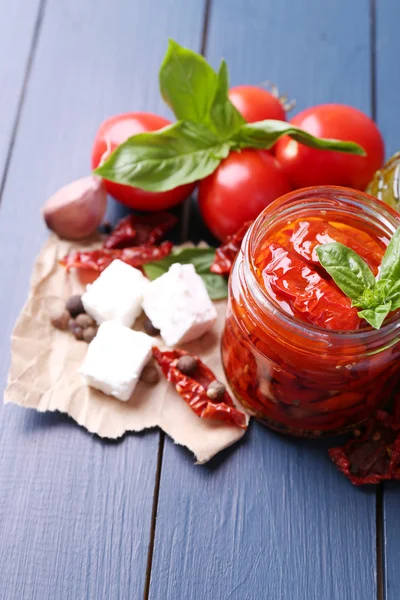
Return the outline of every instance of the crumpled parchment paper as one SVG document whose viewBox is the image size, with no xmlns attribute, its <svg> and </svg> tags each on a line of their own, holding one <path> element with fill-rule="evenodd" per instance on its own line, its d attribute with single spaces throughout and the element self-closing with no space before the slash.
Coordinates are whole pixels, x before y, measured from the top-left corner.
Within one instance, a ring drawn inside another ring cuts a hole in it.
<svg viewBox="0 0 400 600">
<path fill-rule="evenodd" d="M 162 378 L 158 384 L 151 385 L 139 382 L 131 399 L 125 403 L 85 386 L 78 371 L 87 350 L 87 344 L 82 341 L 76 341 L 70 333 L 57 330 L 50 323 L 51 317 L 62 311 L 66 300 L 71 294 L 81 294 L 93 275 L 70 271 L 69 275 L 57 261 L 70 251 L 96 248 L 99 244 L 99 238 L 94 238 L 84 244 L 64 241 L 52 235 L 39 254 L 34 268 L 28 299 L 16 323 L 11 342 L 11 364 L 4 401 L 40 411 L 59 411 L 67 414 L 90 432 L 105 438 L 118 439 L 125 433 L 160 426 L 177 444 L 185 446 L 194 453 L 198 462 L 203 463 L 241 438 L 245 431 L 236 427 L 202 420 L 193 413 L 171 385 Z M 183 347 L 200 357 L 215 373 L 218 379 L 225 382 L 220 356 L 220 338 L 223 327 L 226 307 L 226 301 L 216 302 L 218 318 L 213 330 Z M 141 317 L 135 324 L 134 329 L 142 330 Z"/>
</svg>

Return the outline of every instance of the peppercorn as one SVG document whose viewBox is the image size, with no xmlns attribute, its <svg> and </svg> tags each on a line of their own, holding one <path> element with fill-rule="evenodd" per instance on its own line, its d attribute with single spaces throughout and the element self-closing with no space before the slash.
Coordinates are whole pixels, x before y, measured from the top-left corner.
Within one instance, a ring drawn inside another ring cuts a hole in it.
<svg viewBox="0 0 400 600">
<path fill-rule="evenodd" d="M 113 228 L 110 222 L 103 222 L 99 227 L 99 232 L 108 235 L 112 233 Z"/>
<path fill-rule="evenodd" d="M 89 343 L 93 340 L 97 333 L 97 328 L 92 326 L 89 326 L 83 330 L 83 340 L 88 343 Z"/>
<path fill-rule="evenodd" d="M 159 372 L 158 371 L 155 367 L 151 366 L 145 366 L 141 374 L 140 379 L 144 382 L 148 384 L 152 384 L 153 385 L 159 382 L 160 378 Z"/>
<path fill-rule="evenodd" d="M 198 365 L 198 362 L 196 358 L 192 356 L 188 355 L 183 355 L 178 359 L 177 364 L 177 368 L 184 374 L 189 375 L 193 374 L 196 370 Z"/>
<path fill-rule="evenodd" d="M 75 325 L 71 330 L 75 338 L 75 339 L 80 341 L 83 340 L 83 330 L 80 326 L 75 324 Z"/>
<path fill-rule="evenodd" d="M 226 388 L 224 384 L 221 382 L 217 380 L 211 382 L 208 387 L 207 390 L 207 395 L 212 401 L 217 402 L 221 400 L 224 396 L 226 392 Z"/>
<path fill-rule="evenodd" d="M 85 310 L 82 303 L 81 296 L 79 295 L 75 295 L 70 297 L 66 303 L 66 308 L 69 313 L 73 318 L 80 314 L 85 313 Z"/>
<path fill-rule="evenodd" d="M 66 309 L 63 313 L 56 317 L 51 320 L 51 324 L 57 329 L 65 331 L 68 327 L 69 319 L 70 319 L 70 315 Z"/>
<path fill-rule="evenodd" d="M 71 318 L 70 318 L 68 322 L 68 328 L 72 333 L 76 325 L 75 319 Z"/>
<path fill-rule="evenodd" d="M 91 327 L 95 327 L 95 321 L 88 315 L 84 313 L 80 313 L 77 317 L 76 316 L 75 323 L 84 329 Z"/>
<path fill-rule="evenodd" d="M 160 334 L 160 330 L 156 328 L 148 317 L 145 317 L 143 325 L 145 332 L 149 335 L 155 337 L 153 336 L 157 336 Z"/>
</svg>

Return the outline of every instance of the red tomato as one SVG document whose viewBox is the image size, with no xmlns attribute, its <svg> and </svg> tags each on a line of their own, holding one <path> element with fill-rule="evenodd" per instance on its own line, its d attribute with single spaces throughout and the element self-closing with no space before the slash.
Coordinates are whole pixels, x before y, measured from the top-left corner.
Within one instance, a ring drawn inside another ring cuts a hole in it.
<svg viewBox="0 0 400 600">
<path fill-rule="evenodd" d="M 266 89 L 257 86 L 247 85 L 242 85 L 230 89 L 228 94 L 231 101 L 247 122 L 251 123 L 267 119 L 286 120 L 286 116 L 284 108 L 280 100 Z"/>
<path fill-rule="evenodd" d="M 228 236 L 236 232 L 244 222 L 255 219 L 262 210 L 275 199 L 291 190 L 289 182 L 282 168 L 273 156 L 264 150 L 245 149 L 240 152 L 232 152 L 211 175 L 201 181 L 199 185 L 199 205 L 204 221 L 213 234 L 222 242 Z"/>
<path fill-rule="evenodd" d="M 366 115 L 353 107 L 337 104 L 329 104 L 312 107 L 295 116 L 290 122 L 314 135 L 325 138 L 354 141 L 361 145 L 368 154 L 364 157 L 351 155 L 343 153 L 313 149 L 305 146 L 287 137 L 281 139 L 276 145 L 276 157 L 282 165 L 292 184 L 296 188 L 318 185 L 338 185 L 364 190 L 376 170 L 382 166 L 384 158 L 384 144 L 381 133 L 375 123 Z"/>
<path fill-rule="evenodd" d="M 172 122 L 160 116 L 149 113 L 126 113 L 109 118 L 102 123 L 96 135 L 92 151 L 92 168 L 94 169 L 108 157 L 115 149 L 119 145 L 135 134 L 159 130 Z M 150 192 L 141 189 L 104 180 L 108 193 L 122 203 L 132 208 L 149 211 L 156 211 L 166 209 L 180 203 L 193 191 L 195 184 L 187 184 L 165 192 Z"/>
</svg>

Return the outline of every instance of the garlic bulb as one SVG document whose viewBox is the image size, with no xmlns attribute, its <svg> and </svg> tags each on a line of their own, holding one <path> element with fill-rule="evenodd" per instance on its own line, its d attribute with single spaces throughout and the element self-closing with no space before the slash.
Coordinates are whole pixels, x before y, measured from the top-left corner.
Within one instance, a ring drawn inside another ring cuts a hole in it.
<svg viewBox="0 0 400 600">
<path fill-rule="evenodd" d="M 102 179 L 95 176 L 89 176 L 77 180 L 63 187 L 47 200 L 42 211 L 47 227 L 63 238 L 73 240 L 84 238 L 95 232 L 101 223 L 106 210 L 107 196 Z"/>
</svg>

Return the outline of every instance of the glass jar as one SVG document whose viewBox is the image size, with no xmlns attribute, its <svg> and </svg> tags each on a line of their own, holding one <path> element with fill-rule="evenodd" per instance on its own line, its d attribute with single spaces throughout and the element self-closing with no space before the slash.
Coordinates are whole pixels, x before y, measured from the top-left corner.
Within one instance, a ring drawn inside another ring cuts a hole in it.
<svg viewBox="0 0 400 600">
<path fill-rule="evenodd" d="M 319 216 L 366 231 L 385 245 L 399 225 L 399 215 L 389 207 L 364 193 L 340 187 L 313 187 L 292 192 L 275 201 L 262 212 L 245 236 L 231 274 L 227 317 L 222 340 L 222 358 L 226 376 L 232 390 L 242 404 L 257 418 L 275 430 L 301 436 L 315 437 L 320 435 L 341 433 L 356 426 L 365 420 L 390 398 L 399 376 L 400 366 L 400 316 L 397 312 L 378 331 L 369 327 L 348 331 L 331 331 L 300 320 L 287 313 L 268 293 L 256 276 L 255 259 L 263 241 L 280 225 L 284 226 L 296 219 Z"/>
</svg>

